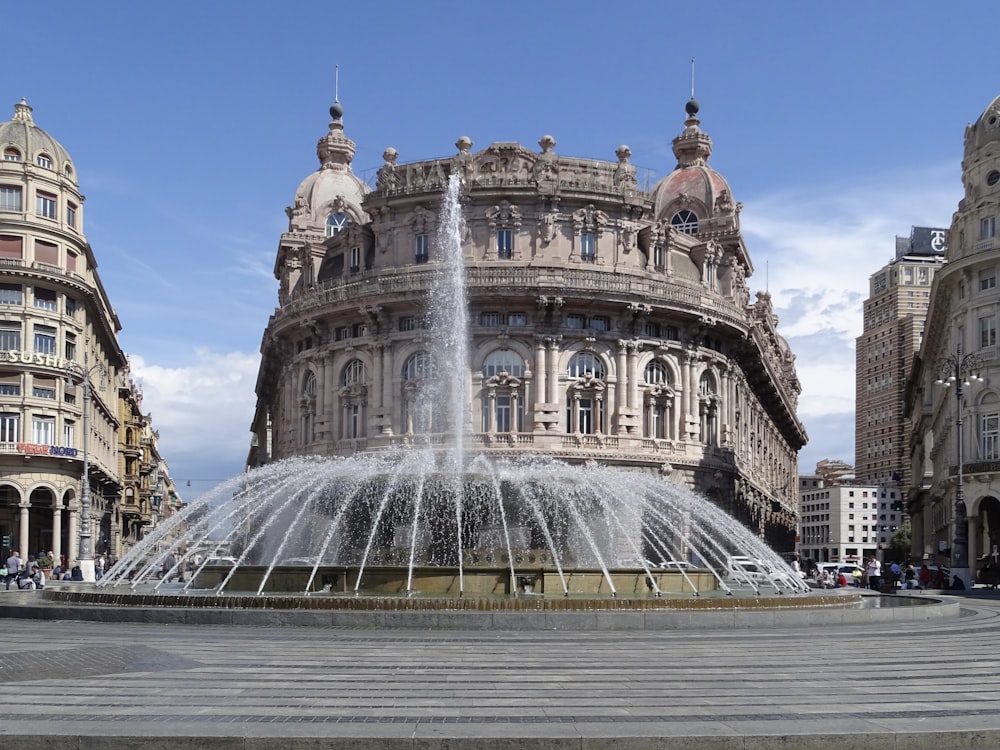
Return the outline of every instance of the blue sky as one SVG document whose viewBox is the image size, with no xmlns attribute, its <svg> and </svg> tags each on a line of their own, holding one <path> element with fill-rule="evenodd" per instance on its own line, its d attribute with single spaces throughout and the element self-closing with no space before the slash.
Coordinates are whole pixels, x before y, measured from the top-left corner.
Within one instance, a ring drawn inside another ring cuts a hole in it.
<svg viewBox="0 0 1000 750">
<path fill-rule="evenodd" d="M 948 226 L 961 194 L 960 173 L 964 129 L 1000 91 L 995 52 L 1000 4 L 919 2 L 597 2 L 593 0 L 468 2 L 270 3 L 228 0 L 146 3 L 95 1 L 5 4 L 6 116 L 22 96 L 34 109 L 34 120 L 64 145 L 75 161 L 85 201 L 84 228 L 98 258 L 100 274 L 123 325 L 120 342 L 130 356 L 172 472 L 187 500 L 240 471 L 247 453 L 261 335 L 278 298 L 272 271 L 279 234 L 288 226 L 284 212 L 300 182 L 318 166 L 314 144 L 326 132 L 337 64 L 346 133 L 357 143 L 354 172 L 371 177 L 389 145 L 406 161 L 453 154 L 458 136 L 468 135 L 478 150 L 495 141 L 518 141 L 533 148 L 542 134 L 554 135 L 559 154 L 612 160 L 619 144 L 631 146 L 633 163 L 662 177 L 675 166 L 669 142 L 682 130 L 693 56 L 702 127 L 714 140 L 711 164 L 726 177 L 743 208 L 742 225 L 755 270 L 751 291 L 769 288 L 804 385 L 799 412 L 811 439 L 800 455 L 801 472 L 827 456 L 853 462 L 854 353 L 869 276 L 893 256 L 895 235 L 908 235 L 912 226 Z"/>
</svg>

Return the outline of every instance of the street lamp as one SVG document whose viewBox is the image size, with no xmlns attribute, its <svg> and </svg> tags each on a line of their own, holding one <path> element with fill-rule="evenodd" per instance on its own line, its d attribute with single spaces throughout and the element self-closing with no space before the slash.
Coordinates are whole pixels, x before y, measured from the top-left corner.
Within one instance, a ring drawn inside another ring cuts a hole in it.
<svg viewBox="0 0 1000 750">
<path fill-rule="evenodd" d="M 107 375 L 107 368 L 101 362 L 89 367 L 86 353 L 83 364 L 68 361 L 65 367 L 71 377 L 79 380 L 83 389 L 82 427 L 83 433 L 82 446 L 83 460 L 81 496 L 81 510 L 77 562 L 81 569 L 84 581 L 91 582 L 96 581 L 95 565 L 91 540 L 91 522 L 90 518 L 91 504 L 90 494 L 88 441 L 89 435 L 89 415 L 92 392 L 91 374 L 99 371 L 102 375 L 100 390 L 103 390 L 104 379 Z"/>
<path fill-rule="evenodd" d="M 954 508 L 953 537 L 951 556 L 952 573 L 962 579 L 966 586 L 970 585 L 968 550 L 968 533 L 967 512 L 964 495 L 964 482 L 963 421 L 962 417 L 963 395 L 963 387 L 969 387 L 974 382 L 984 381 L 978 374 L 985 362 L 979 356 L 972 354 L 963 355 L 960 342 L 954 354 L 946 357 L 939 362 L 939 376 L 936 383 L 945 387 L 955 385 L 956 405 L 956 434 L 957 478 Z"/>
</svg>

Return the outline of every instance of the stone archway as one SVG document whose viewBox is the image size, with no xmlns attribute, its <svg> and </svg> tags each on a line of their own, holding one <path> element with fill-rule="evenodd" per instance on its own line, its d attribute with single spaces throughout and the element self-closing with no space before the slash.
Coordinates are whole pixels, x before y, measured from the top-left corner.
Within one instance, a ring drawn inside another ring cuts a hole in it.
<svg viewBox="0 0 1000 750">
<path fill-rule="evenodd" d="M 975 517 L 972 525 L 974 534 L 970 551 L 970 563 L 974 573 L 981 582 L 995 585 L 1000 582 L 1000 499 L 988 495 L 978 502 Z"/>
</svg>

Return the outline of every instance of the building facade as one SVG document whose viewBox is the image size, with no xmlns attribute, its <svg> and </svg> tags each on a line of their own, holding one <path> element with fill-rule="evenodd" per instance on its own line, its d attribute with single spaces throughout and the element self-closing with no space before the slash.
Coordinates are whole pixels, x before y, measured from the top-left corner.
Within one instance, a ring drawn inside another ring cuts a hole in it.
<svg viewBox="0 0 1000 750">
<path fill-rule="evenodd" d="M 411 442 L 422 428 L 415 396 L 434 376 L 425 321 L 428 293 L 436 271 L 435 236 L 450 174 L 461 176 L 464 255 L 470 326 L 468 441 L 476 451 L 498 455 L 538 452 L 572 462 L 595 461 L 660 472 L 703 493 L 775 545 L 791 550 L 795 528 L 797 453 L 807 438 L 795 412 L 800 391 L 792 352 L 780 334 L 769 294 L 759 292 L 752 302 L 747 280 L 753 269 L 740 229 L 739 208 L 725 179 L 708 165 L 712 140 L 700 128 L 697 102 L 690 101 L 683 132 L 673 141 L 677 167 L 649 191 L 641 188 L 628 146 L 620 146 L 610 162 L 557 155 L 553 137 L 544 135 L 536 152 L 517 143 L 499 142 L 475 152 L 471 139 L 460 137 L 453 157 L 403 164 L 389 147 L 373 187 L 352 174 L 355 143 L 345 136 L 339 102 L 331 108 L 332 122 L 317 148 L 320 165 L 297 189 L 277 251 L 278 306 L 264 332 L 249 466 L 298 454 L 345 455 Z"/>
<path fill-rule="evenodd" d="M 909 237 L 896 237 L 895 258 L 871 276 L 869 295 L 864 302 L 863 332 L 856 340 L 856 397 L 855 476 L 860 481 L 882 485 L 909 486 L 911 478 L 907 456 L 911 432 L 909 421 L 905 417 L 905 392 L 913 361 L 922 341 L 931 288 L 936 271 L 944 261 L 948 229 L 913 227 Z"/>
<path fill-rule="evenodd" d="M 128 364 L 116 338 L 121 327 L 98 275 L 95 255 L 83 232 L 84 204 L 74 163 L 64 148 L 33 121 L 32 109 L 23 100 L 15 106 L 14 118 L 0 125 L 0 321 L 0 554 L 5 558 L 13 547 L 26 556 L 49 551 L 70 561 L 77 559 L 80 535 L 82 485 L 85 462 L 88 467 L 92 552 L 113 556 L 141 536 L 141 516 L 131 520 L 121 501 L 132 484 L 123 474 L 119 459 L 123 396 L 117 385 Z M 126 421 L 135 417 L 126 409 Z"/>
<path fill-rule="evenodd" d="M 842 472 L 842 462 L 836 462 L 837 470 L 833 472 L 824 471 L 826 467 L 818 465 L 816 474 L 799 476 L 800 500 L 800 530 L 797 550 L 803 559 L 818 562 L 858 562 L 876 555 L 880 560 L 892 537 L 900 528 L 904 520 L 903 489 L 894 483 L 877 485 L 858 481 L 853 474 Z"/>
<path fill-rule="evenodd" d="M 1000 241 L 997 236 L 997 222 L 1000 215 L 1000 97 L 995 98 L 973 125 L 966 127 L 962 176 L 964 195 L 952 219 L 945 265 L 938 270 L 932 289 L 924 339 L 907 394 L 907 407 L 914 430 L 908 453 L 913 479 L 909 497 L 914 553 L 925 558 L 950 560 L 953 567 L 968 570 L 969 579 L 992 557 L 1000 541 L 1000 407 L 1000 342 L 996 339 L 1000 317 Z"/>
</svg>

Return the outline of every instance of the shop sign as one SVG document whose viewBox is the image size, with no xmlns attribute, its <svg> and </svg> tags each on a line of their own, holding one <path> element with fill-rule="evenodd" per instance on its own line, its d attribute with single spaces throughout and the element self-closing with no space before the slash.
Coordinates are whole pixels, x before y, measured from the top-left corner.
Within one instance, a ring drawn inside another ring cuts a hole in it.
<svg viewBox="0 0 1000 750">
<path fill-rule="evenodd" d="M 78 455 L 78 450 L 74 448 L 61 446 L 26 443 L 17 443 L 17 450 L 27 455 L 45 455 L 60 456 L 74 458 Z"/>
</svg>

